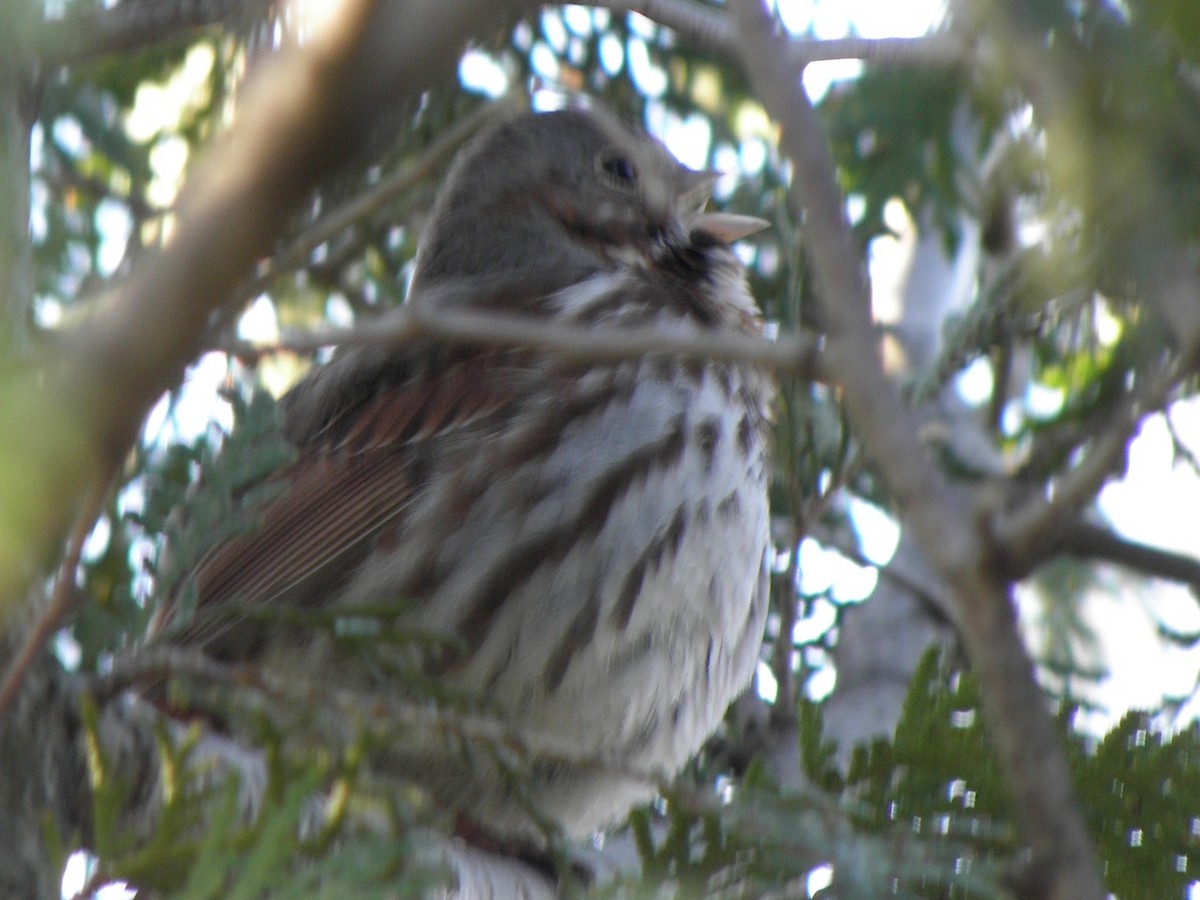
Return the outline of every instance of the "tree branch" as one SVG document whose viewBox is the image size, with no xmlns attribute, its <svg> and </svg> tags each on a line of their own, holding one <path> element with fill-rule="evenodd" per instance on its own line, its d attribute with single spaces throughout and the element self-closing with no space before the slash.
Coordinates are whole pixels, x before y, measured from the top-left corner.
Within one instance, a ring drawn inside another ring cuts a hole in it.
<svg viewBox="0 0 1200 900">
<path fill-rule="evenodd" d="M 452 68 L 468 36 L 490 34 L 510 15 L 533 5 L 529 0 L 485 3 L 480 0 L 414 0 L 404 3 L 344 0 L 320 6 L 324 20 L 302 47 L 287 47 L 261 64 L 246 87 L 234 126 L 206 152 L 180 194 L 173 234 L 161 251 L 144 254 L 126 282 L 107 297 L 91 320 L 64 337 L 39 366 L 0 382 L 0 407 L 12 445 L 0 448 L 1 461 L 24 476 L 0 481 L 0 522 L 10 523 L 14 539 L 0 550 L 0 598 L 15 594 L 30 572 L 28 561 L 57 538 L 74 517 L 78 496 L 96 473 L 122 458 L 147 410 L 197 352 L 208 317 L 267 252 L 290 215 L 319 178 L 342 163 L 345 149 L 371 130 L 377 110 L 398 97 L 415 95 Z"/>
<path fill-rule="evenodd" d="M 448 341 L 504 347 L 521 346 L 549 351 L 566 359 L 589 362 L 617 361 L 645 356 L 664 355 L 750 364 L 796 375 L 807 380 L 822 380 L 824 376 L 818 340 L 804 333 L 790 333 L 773 340 L 731 332 L 682 334 L 666 334 L 652 327 L 621 328 L 617 327 L 590 328 L 552 324 L 534 317 L 455 309 L 456 288 L 440 290 L 441 299 L 428 293 L 421 306 L 439 306 L 434 312 L 409 304 L 382 318 L 347 329 L 326 329 L 299 335 L 273 344 L 259 345 L 243 342 L 227 343 L 214 348 L 249 361 L 278 351 L 309 354 L 330 346 L 404 345 L 431 338 Z"/>
<path fill-rule="evenodd" d="M 801 66 L 810 62 L 847 59 L 857 59 L 881 65 L 955 65 L 965 61 L 968 49 L 958 36 L 948 31 L 915 38 L 863 38 L 853 37 L 834 39 L 793 38 L 787 42 L 786 57 L 792 65 Z M 728 16 L 714 8 L 685 0 L 604 0 L 600 5 L 615 11 L 637 13 L 677 32 L 687 40 L 709 50 L 733 56 L 739 53 L 736 28 Z"/>
<path fill-rule="evenodd" d="M 1014 512 L 995 519 L 992 528 L 998 551 L 1003 558 L 1002 564 L 1015 574 L 1025 575 L 1035 562 L 1043 558 L 1042 548 L 1055 543 L 1055 535 L 1090 503 L 1111 475 L 1123 468 L 1128 442 L 1136 432 L 1142 416 L 1147 412 L 1164 408 L 1172 390 L 1184 374 L 1179 368 L 1173 367 L 1156 377 L 1150 377 L 1140 391 L 1124 399 L 1098 435 L 1082 460 L 1058 479 L 1049 498 L 1038 496 Z"/>
<path fill-rule="evenodd" d="M 1178 554 L 1122 537 L 1106 527 L 1079 519 L 1064 528 L 1056 546 L 1057 551 L 1080 559 L 1101 560 L 1113 563 L 1147 576 L 1178 582 L 1200 589 L 1200 560 L 1183 554 Z"/>
<path fill-rule="evenodd" d="M 103 477 L 97 480 L 85 501 L 67 544 L 67 549 L 47 608 L 38 618 L 20 650 L 8 668 L 0 685 L 0 731 L 5 727 L 5 714 L 14 701 L 27 673 L 46 644 L 78 602 L 75 580 L 85 542 L 103 506 L 111 478 Z"/>
<path fill-rule="evenodd" d="M 820 121 L 800 85 L 798 68 L 791 63 L 785 42 L 777 37 L 759 0 L 739 0 L 733 5 L 745 68 L 764 106 L 783 126 L 781 146 L 796 167 L 793 191 L 805 210 L 808 249 L 829 330 L 827 363 L 831 374 L 843 386 L 846 415 L 897 502 L 906 525 L 915 529 L 920 544 L 951 590 L 959 615 L 965 643 L 984 690 L 984 708 L 1000 766 L 1014 801 L 1017 820 L 1035 858 L 1042 896 L 1056 900 L 1101 900 L 1105 895 L 1092 845 L 1072 789 L 1070 774 L 1050 715 L 1034 677 L 1032 663 L 1018 633 L 1008 586 L 993 574 L 989 547 L 968 503 L 948 487 L 929 460 L 897 392 L 883 372 L 871 320 L 869 290 L 855 246 Z"/>
<path fill-rule="evenodd" d="M 36 52 L 43 72 L 50 72 L 64 66 L 85 63 L 107 55 L 141 50 L 183 34 L 235 18 L 253 22 L 264 16 L 275 0 L 126 0 L 112 7 L 72 5 L 64 18 L 46 22 L 38 36 Z"/>
</svg>

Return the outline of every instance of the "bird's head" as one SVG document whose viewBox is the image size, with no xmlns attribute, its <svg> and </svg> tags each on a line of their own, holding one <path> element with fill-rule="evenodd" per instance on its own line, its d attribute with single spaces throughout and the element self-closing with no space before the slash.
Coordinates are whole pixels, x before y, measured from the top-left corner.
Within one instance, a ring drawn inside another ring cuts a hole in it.
<svg viewBox="0 0 1200 900">
<path fill-rule="evenodd" d="M 522 278 L 534 272 L 539 283 L 549 278 L 566 284 L 616 265 L 654 265 L 667 248 L 679 248 L 701 235 L 709 242 L 728 243 L 767 224 L 751 217 L 703 211 L 716 173 L 692 171 L 679 163 L 657 140 L 629 128 L 609 114 L 596 110 L 566 110 L 552 113 L 519 115 L 489 132 L 460 158 L 440 195 L 418 259 L 414 286 L 455 278 Z"/>
</svg>

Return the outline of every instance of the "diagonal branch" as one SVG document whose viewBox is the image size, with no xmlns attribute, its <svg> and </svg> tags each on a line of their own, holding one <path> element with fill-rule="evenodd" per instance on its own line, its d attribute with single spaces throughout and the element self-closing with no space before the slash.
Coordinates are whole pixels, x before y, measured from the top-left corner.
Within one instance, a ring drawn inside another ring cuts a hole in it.
<svg viewBox="0 0 1200 900">
<path fill-rule="evenodd" d="M 949 31 L 913 38 L 866 38 L 852 37 L 832 39 L 794 38 L 787 42 L 786 57 L 792 65 L 801 66 L 810 62 L 847 59 L 858 59 L 876 64 L 895 65 L 899 64 L 931 66 L 960 64 L 966 60 L 968 48 L 958 36 Z M 601 5 L 614 11 L 637 13 L 675 31 L 688 40 L 709 50 L 736 57 L 738 50 L 737 30 L 728 15 L 715 8 L 687 0 L 605 0 Z"/>
<path fill-rule="evenodd" d="M 414 95 L 451 72 L 463 45 L 472 35 L 487 36 L 531 3 L 520 0 L 499 3 L 476 0 L 413 0 L 403 3 L 344 0 L 319 6 L 323 21 L 303 47 L 288 47 L 261 63 L 246 89 L 233 127 L 210 147 L 180 194 L 173 234 L 163 249 L 143 256 L 125 283 L 108 296 L 91 319 L 62 339 L 32 370 L 0 376 L 0 406 L 11 440 L 0 447 L 0 463 L 24 474 L 20 480 L 0 479 L 0 522 L 12 523 L 0 550 L 0 599 L 16 595 L 30 570 L 30 560 L 41 556 L 73 520 L 79 496 L 97 474 L 122 458 L 147 410 L 161 392 L 169 388 L 198 349 L 211 314 L 265 255 L 291 215 L 319 179 L 342 163 L 346 148 L 370 131 L 385 100 Z"/>
<path fill-rule="evenodd" d="M 38 38 L 37 53 L 43 71 L 52 71 L 63 66 L 84 63 L 111 54 L 141 50 L 174 38 L 180 35 L 235 18 L 251 22 L 264 17 L 275 0 L 134 0 L 127 1 L 111 7 L 73 5 L 65 18 L 46 22 Z"/>
<path fill-rule="evenodd" d="M 1017 574 L 1026 574 L 1033 563 L 1042 557 L 1041 548 L 1053 544 L 1056 534 L 1092 501 L 1111 475 L 1123 468 L 1128 443 L 1137 431 L 1142 416 L 1147 412 L 1163 408 L 1168 402 L 1171 392 L 1184 375 L 1184 370 L 1176 366 L 1156 377 L 1149 377 L 1141 390 L 1126 398 L 1094 441 L 1081 461 L 1057 480 L 1052 497 L 1036 497 L 1015 511 L 996 520 L 991 529 L 1004 565 Z"/>
<path fill-rule="evenodd" d="M 90 491 L 68 540 L 66 553 L 59 569 L 48 607 L 41 613 L 20 649 L 8 666 L 0 685 L 0 729 L 4 728 L 6 712 L 13 703 L 26 675 L 55 631 L 60 628 L 79 600 L 79 594 L 76 588 L 76 577 L 86 540 L 100 513 L 112 480 L 111 476 L 98 479 Z"/>
<path fill-rule="evenodd" d="M 800 85 L 799 70 L 790 63 L 786 43 L 773 33 L 773 25 L 759 0 L 739 0 L 733 7 L 740 36 L 743 64 L 764 106 L 782 125 L 782 148 L 795 165 L 793 191 L 806 213 L 808 249 L 829 330 L 827 361 L 831 374 L 843 387 L 846 413 L 865 450 L 883 476 L 908 527 L 914 528 L 922 548 L 947 583 L 959 614 L 964 640 L 984 691 L 984 709 L 999 762 L 1016 809 L 1017 822 L 1034 854 L 1035 896 L 1066 900 L 1100 900 L 1105 896 L 1093 848 L 1072 788 L 1070 774 L 1052 719 L 1034 675 L 1032 663 L 1018 633 L 1008 586 L 991 567 L 991 549 L 969 504 L 943 481 L 921 445 L 915 424 L 882 369 L 878 344 L 871 325 L 869 290 L 855 246 L 821 123 Z"/>
<path fill-rule="evenodd" d="M 1150 577 L 1164 579 L 1191 586 L 1195 590 L 1200 590 L 1200 560 L 1122 537 L 1106 527 L 1094 523 L 1078 520 L 1064 528 L 1056 546 L 1057 551 L 1081 559 L 1102 560 L 1116 564 Z"/>
</svg>

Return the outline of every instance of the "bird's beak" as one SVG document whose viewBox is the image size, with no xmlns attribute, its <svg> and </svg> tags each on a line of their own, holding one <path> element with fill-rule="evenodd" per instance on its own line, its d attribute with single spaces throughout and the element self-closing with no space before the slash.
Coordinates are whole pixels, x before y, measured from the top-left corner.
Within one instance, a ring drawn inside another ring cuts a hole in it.
<svg viewBox="0 0 1200 900">
<path fill-rule="evenodd" d="M 708 235 L 723 243 L 728 244 L 769 227 L 771 222 L 758 217 L 724 212 L 706 212 L 700 211 L 695 214 L 688 224 L 691 231 L 698 231 Z"/>
<path fill-rule="evenodd" d="M 689 232 L 699 231 L 723 243 L 728 244 L 769 227 L 769 221 L 756 217 L 731 213 L 705 211 L 704 207 L 711 196 L 713 186 L 722 173 L 713 170 L 699 171 L 684 170 L 676 197 L 676 208 L 682 221 Z"/>
</svg>

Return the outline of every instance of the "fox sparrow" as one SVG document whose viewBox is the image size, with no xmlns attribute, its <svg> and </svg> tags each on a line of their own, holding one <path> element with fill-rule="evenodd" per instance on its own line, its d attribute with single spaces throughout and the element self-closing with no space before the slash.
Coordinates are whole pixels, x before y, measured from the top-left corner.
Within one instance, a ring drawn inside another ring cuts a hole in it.
<svg viewBox="0 0 1200 900">
<path fill-rule="evenodd" d="M 406 346 L 349 348 L 307 377 L 284 400 L 285 434 L 297 457 L 276 474 L 257 528 L 216 547 L 189 574 L 194 611 L 184 617 L 177 590 L 158 613 L 160 634 L 222 659 L 254 662 L 339 685 L 403 695 L 413 677 L 438 685 L 439 696 L 471 700 L 525 736 L 547 736 L 587 759 L 607 759 L 640 770 L 675 772 L 718 725 L 728 704 L 748 683 L 755 668 L 767 607 L 766 431 L 773 388 L 768 374 L 747 365 L 659 356 L 598 363 L 525 348 L 486 348 L 429 341 Z M 729 242 L 763 225 L 756 219 L 700 211 L 713 176 L 684 169 L 661 145 L 598 111 L 577 110 L 515 117 L 485 135 L 457 161 L 442 190 L 420 249 L 408 302 L 506 313 L 587 329 L 642 326 L 673 335 L 761 331 L 761 321 Z M 654 788 L 613 768 L 564 759 L 536 761 L 519 793 L 498 767 L 429 735 L 409 735 L 381 756 L 496 835 L 531 836 L 536 815 L 577 836 L 614 823 Z M 336 628 L 297 628 L 297 610 L 428 636 L 426 641 L 350 640 Z"/>
</svg>

